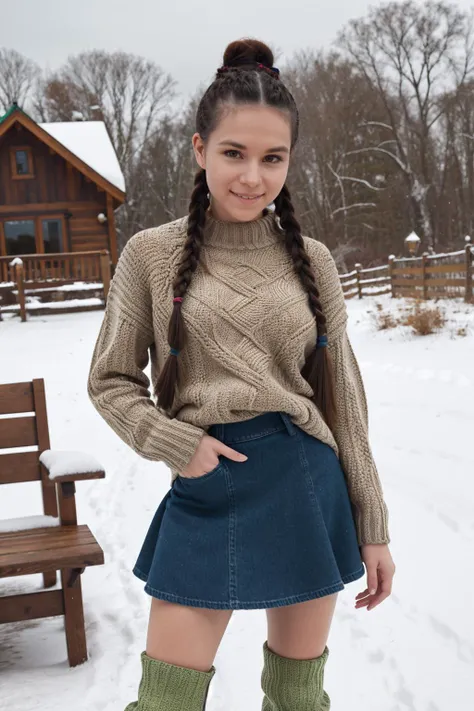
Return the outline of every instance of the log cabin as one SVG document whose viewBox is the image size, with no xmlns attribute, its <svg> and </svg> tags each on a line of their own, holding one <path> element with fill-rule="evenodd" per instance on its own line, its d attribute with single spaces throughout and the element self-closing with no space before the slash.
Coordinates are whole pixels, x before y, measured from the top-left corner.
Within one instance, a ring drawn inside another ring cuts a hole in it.
<svg viewBox="0 0 474 711">
<path fill-rule="evenodd" d="M 114 212 L 125 200 L 124 178 L 112 143 L 103 121 L 79 121 L 48 123 L 38 123 L 14 103 L 4 116 L 0 116 L 0 258 L 20 255 L 72 254 L 79 252 L 108 250 L 112 272 L 118 260 Z M 8 260 L 0 259 L 0 266 L 6 267 Z M 0 283 L 5 280 L 0 273 Z"/>
</svg>

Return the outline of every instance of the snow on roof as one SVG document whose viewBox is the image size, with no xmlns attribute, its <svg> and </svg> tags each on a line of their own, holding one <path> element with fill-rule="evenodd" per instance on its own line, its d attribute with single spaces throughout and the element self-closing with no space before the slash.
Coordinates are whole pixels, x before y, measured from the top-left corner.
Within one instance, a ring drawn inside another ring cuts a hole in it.
<svg viewBox="0 0 474 711">
<path fill-rule="evenodd" d="M 100 175 L 125 193 L 125 181 L 116 154 L 105 125 L 103 121 L 74 121 L 70 122 L 39 123 L 38 125 Z"/>
</svg>

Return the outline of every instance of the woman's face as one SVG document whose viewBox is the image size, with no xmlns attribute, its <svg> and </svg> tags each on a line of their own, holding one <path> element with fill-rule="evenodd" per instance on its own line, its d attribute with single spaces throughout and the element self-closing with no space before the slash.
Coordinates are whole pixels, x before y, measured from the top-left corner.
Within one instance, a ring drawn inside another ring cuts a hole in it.
<svg viewBox="0 0 474 711">
<path fill-rule="evenodd" d="M 255 105 L 244 105 L 227 108 L 205 145 L 198 133 L 193 135 L 193 146 L 198 165 L 205 170 L 211 197 L 211 211 L 215 219 L 230 221 L 250 221 L 258 218 L 266 206 L 272 203 L 281 191 L 288 173 L 291 142 L 291 133 L 289 117 L 279 110 L 267 106 Z"/>
</svg>

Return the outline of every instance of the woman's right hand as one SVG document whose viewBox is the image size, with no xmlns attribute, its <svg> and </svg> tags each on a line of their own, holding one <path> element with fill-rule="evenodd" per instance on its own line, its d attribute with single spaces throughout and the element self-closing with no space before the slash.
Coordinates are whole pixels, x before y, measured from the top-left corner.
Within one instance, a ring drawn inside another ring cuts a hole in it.
<svg viewBox="0 0 474 711">
<path fill-rule="evenodd" d="M 202 438 L 192 458 L 184 470 L 180 472 L 180 476 L 186 478 L 198 478 L 211 471 L 219 464 L 218 455 L 223 455 L 232 460 L 243 462 L 249 458 L 245 455 L 240 453 L 226 445 L 219 440 L 206 434 Z"/>
</svg>

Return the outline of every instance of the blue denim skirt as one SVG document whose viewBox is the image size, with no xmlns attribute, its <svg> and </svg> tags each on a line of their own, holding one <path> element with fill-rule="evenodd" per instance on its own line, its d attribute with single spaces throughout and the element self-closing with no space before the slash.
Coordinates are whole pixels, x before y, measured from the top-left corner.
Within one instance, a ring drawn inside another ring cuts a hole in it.
<svg viewBox="0 0 474 711">
<path fill-rule="evenodd" d="M 177 477 L 161 502 L 151 523 L 133 570 L 137 577 L 146 582 L 145 591 L 151 596 L 179 604 L 216 609 L 254 609 L 284 606 L 332 594 L 343 589 L 346 584 L 362 577 L 365 571 L 359 548 L 352 509 L 344 474 L 337 456 L 330 446 L 304 432 L 284 412 L 268 412 L 248 420 L 210 426 L 208 434 L 249 457 L 245 462 L 237 462 L 219 454 L 219 465 L 199 478 Z"/>
</svg>

